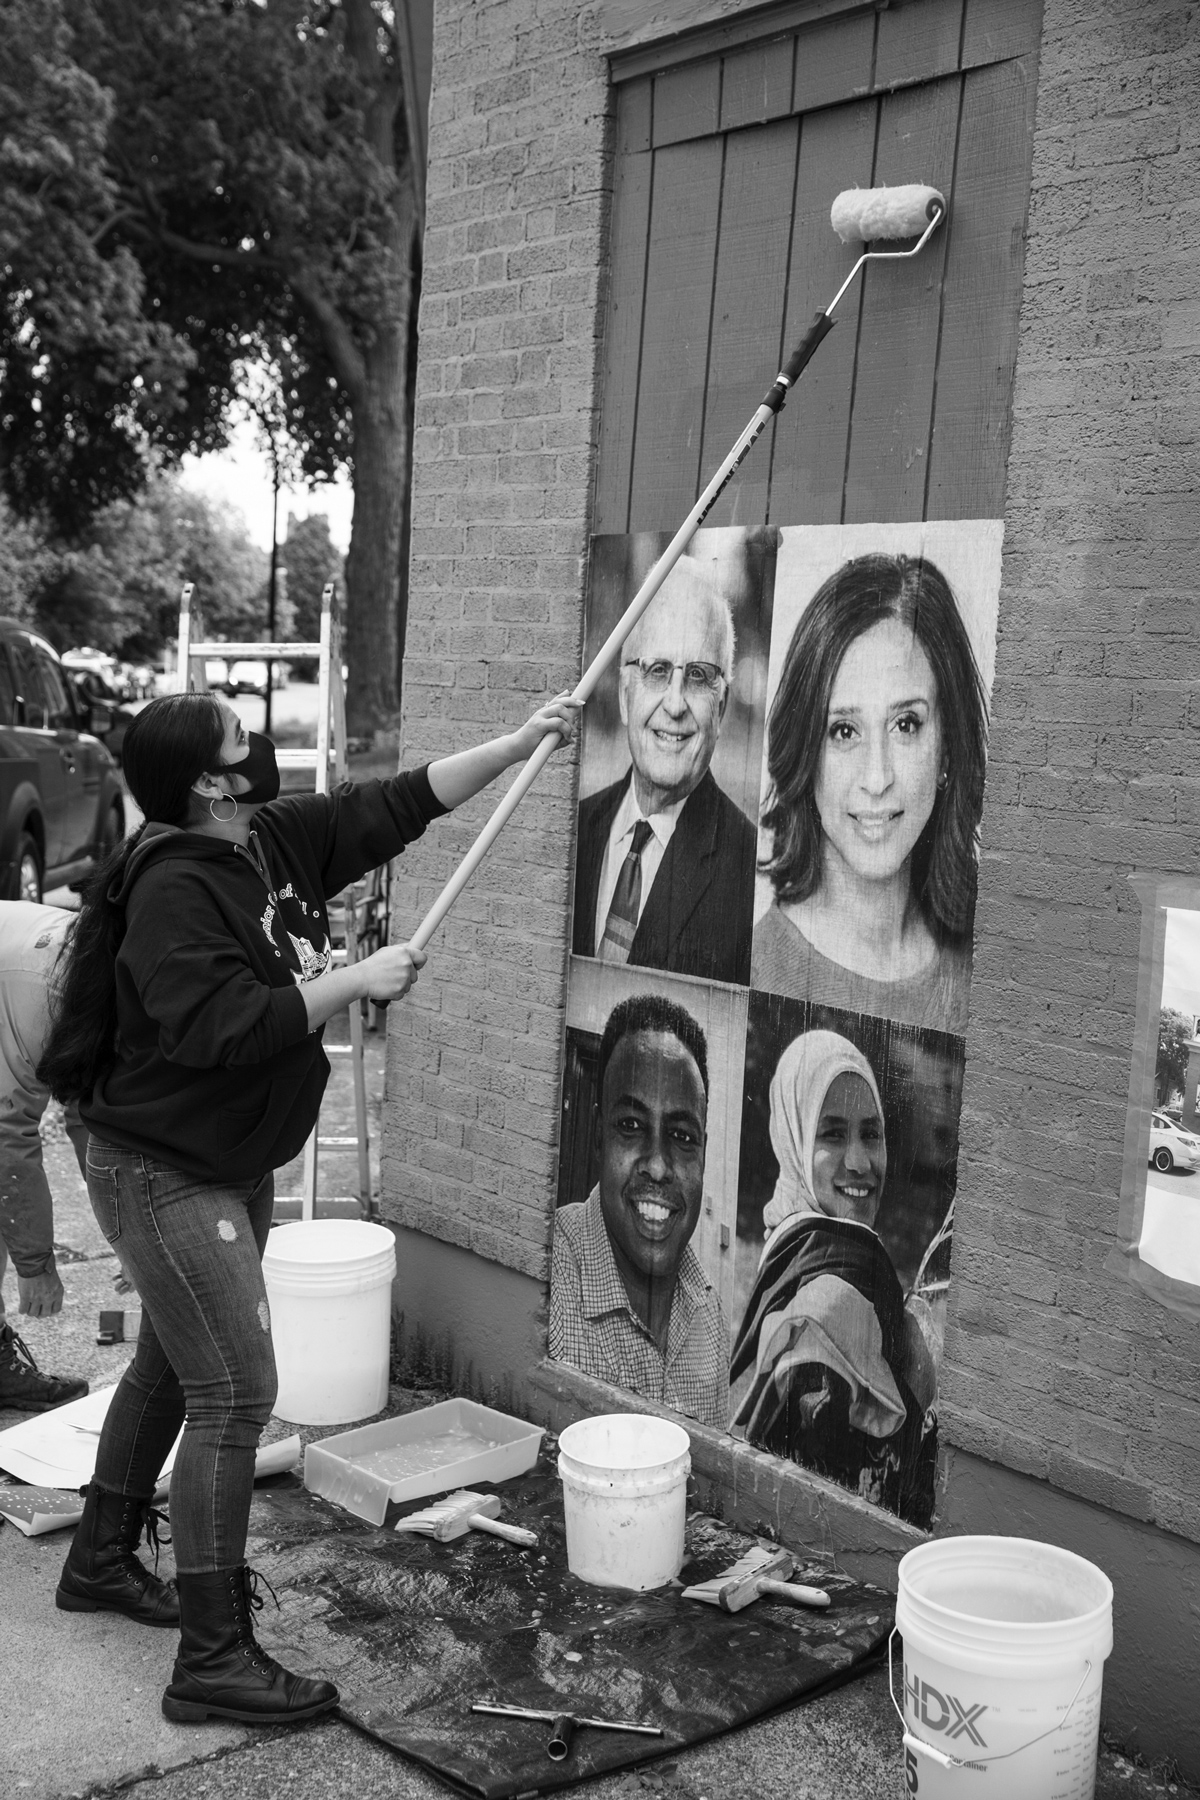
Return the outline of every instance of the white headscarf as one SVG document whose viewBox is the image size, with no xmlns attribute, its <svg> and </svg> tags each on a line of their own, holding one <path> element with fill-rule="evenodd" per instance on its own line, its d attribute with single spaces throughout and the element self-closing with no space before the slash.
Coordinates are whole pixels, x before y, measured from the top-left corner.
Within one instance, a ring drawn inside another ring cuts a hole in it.
<svg viewBox="0 0 1200 1800">
<path fill-rule="evenodd" d="M 861 1076 L 868 1085 L 882 1121 L 883 1109 L 875 1076 L 867 1057 L 845 1038 L 823 1029 L 801 1034 L 787 1046 L 780 1058 L 770 1085 L 770 1139 L 780 1168 L 772 1198 L 764 1209 L 764 1225 L 770 1233 L 786 1219 L 798 1213 L 821 1213 L 813 1186 L 813 1161 L 816 1131 L 825 1098 L 833 1081 L 844 1072 Z"/>
</svg>

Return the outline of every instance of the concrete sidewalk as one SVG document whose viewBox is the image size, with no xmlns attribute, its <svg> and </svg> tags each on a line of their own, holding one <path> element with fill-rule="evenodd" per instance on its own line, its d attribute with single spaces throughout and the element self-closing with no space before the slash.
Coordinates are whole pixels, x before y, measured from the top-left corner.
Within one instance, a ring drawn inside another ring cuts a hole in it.
<svg viewBox="0 0 1200 1800">
<path fill-rule="evenodd" d="M 392 1752 L 335 1719 L 289 1731 L 220 1726 L 179 1727 L 162 1719 L 159 1700 L 176 1650 L 174 1633 L 140 1628 L 117 1616 L 59 1614 L 52 1601 L 68 1539 L 64 1532 L 27 1540 L 10 1525 L 0 1525 L 0 1604 L 5 1628 L 0 1669 L 0 1795 L 6 1800 L 52 1800 L 123 1793 L 130 1800 L 373 1800 L 438 1800 L 450 1790 Z M 834 1693 L 633 1774 L 602 1778 L 584 1790 L 596 1800 L 637 1800 L 656 1793 L 666 1800 L 860 1800 L 903 1794 L 899 1726 L 887 1695 L 886 1672 L 878 1669 Z M 62 1269 L 68 1302 L 57 1321 L 17 1321 L 44 1367 L 89 1377 L 95 1387 L 116 1379 L 131 1352 L 128 1346 L 101 1348 L 94 1343 L 98 1311 L 123 1304 L 112 1288 L 116 1264 L 95 1226 L 70 1147 L 52 1124 L 46 1158 L 56 1199 L 56 1239 L 73 1253 Z M 1196 1800 L 1193 1790 L 1155 1777 L 1106 1751 L 1096 1791 L 1100 1800 L 1137 1800 L 1165 1794 Z M 287 1596 L 276 1626 L 263 1614 L 263 1641 L 288 1633 Z M 163 1552 L 162 1573 L 172 1569 L 170 1549 Z M 294 1429 L 276 1420 L 271 1436 Z M 5 1288 L 15 1306 L 12 1277 Z"/>
</svg>

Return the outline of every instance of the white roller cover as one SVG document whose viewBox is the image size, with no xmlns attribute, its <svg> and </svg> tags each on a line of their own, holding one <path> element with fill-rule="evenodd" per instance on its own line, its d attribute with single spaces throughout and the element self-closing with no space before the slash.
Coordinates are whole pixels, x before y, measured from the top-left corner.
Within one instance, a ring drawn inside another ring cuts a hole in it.
<svg viewBox="0 0 1200 1800">
<path fill-rule="evenodd" d="M 830 216 L 833 229 L 844 243 L 853 241 L 870 242 L 883 239 L 906 239 L 920 236 L 931 221 L 930 206 L 936 204 L 945 212 L 945 199 L 937 189 L 920 183 L 867 189 L 855 188 L 841 192 L 834 200 Z"/>
</svg>

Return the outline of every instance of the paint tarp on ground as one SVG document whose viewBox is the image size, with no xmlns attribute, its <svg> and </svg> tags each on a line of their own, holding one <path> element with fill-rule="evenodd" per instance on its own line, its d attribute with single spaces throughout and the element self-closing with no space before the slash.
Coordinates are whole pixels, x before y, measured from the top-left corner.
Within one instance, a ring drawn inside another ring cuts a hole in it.
<svg viewBox="0 0 1200 1800">
<path fill-rule="evenodd" d="M 539 1471 L 500 1486 L 506 1520 L 538 1531 L 541 1548 L 524 1552 L 480 1532 L 448 1545 L 393 1532 L 394 1520 L 422 1503 L 390 1508 L 384 1528 L 371 1527 L 301 1488 L 293 1481 L 256 1492 L 249 1557 L 280 1595 L 280 1614 L 268 1605 L 258 1619 L 260 1638 L 288 1665 L 325 1674 L 340 1685 L 342 1717 L 469 1794 L 492 1800 L 567 1787 L 583 1779 L 667 1755 L 851 1679 L 880 1657 L 893 1623 L 892 1597 L 815 1563 L 798 1567 L 795 1579 L 825 1586 L 833 1605 L 822 1614 L 762 1600 L 734 1616 L 680 1597 L 679 1586 L 644 1596 L 587 1586 L 567 1571 L 561 1486 L 544 1461 Z M 471 1714 L 472 1701 L 487 1699 L 540 1709 L 660 1725 L 661 1740 L 581 1730 L 563 1764 L 547 1757 L 548 1725 Z M 753 1540 L 705 1516 L 689 1517 L 686 1582 L 706 1580 L 744 1555 Z"/>
</svg>

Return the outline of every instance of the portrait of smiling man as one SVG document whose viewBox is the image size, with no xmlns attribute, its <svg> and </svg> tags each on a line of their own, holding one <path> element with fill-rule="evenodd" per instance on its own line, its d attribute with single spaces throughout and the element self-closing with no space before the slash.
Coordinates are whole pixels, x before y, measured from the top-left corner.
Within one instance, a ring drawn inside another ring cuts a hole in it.
<svg viewBox="0 0 1200 1800">
<path fill-rule="evenodd" d="M 576 954 L 744 984 L 749 980 L 756 845 L 755 826 L 716 783 L 711 766 L 728 704 L 736 654 L 732 611 L 705 561 L 683 556 L 622 649 L 618 701 L 631 761 L 625 776 L 580 803 L 573 948 Z"/>
<path fill-rule="evenodd" d="M 702 1030 L 686 1011 L 666 998 L 646 993 L 619 1004 L 608 1018 L 601 1041 L 594 1132 L 600 1179 L 585 1202 L 560 1207 L 556 1214 L 551 1278 L 549 1354 L 593 1376 L 721 1428 L 728 1418 L 728 1338 L 718 1296 L 690 1246 L 703 1201 L 708 1093 L 707 1047 Z"/>
</svg>

